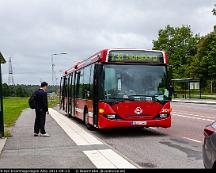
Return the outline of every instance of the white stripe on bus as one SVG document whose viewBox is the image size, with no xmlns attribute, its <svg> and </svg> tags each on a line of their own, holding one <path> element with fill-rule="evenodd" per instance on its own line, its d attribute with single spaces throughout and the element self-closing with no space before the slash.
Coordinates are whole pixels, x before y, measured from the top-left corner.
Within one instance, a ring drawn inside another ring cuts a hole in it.
<svg viewBox="0 0 216 173">
<path fill-rule="evenodd" d="M 75 108 L 76 111 L 80 113 L 83 113 L 84 111 L 84 110 L 79 108 Z M 88 116 L 91 117 L 93 117 L 93 113 L 92 112 L 88 112 Z"/>
</svg>

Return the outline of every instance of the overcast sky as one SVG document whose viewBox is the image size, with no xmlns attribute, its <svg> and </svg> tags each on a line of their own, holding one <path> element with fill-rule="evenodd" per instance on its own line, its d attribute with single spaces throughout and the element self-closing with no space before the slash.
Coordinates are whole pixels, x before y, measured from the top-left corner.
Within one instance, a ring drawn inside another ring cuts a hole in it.
<svg viewBox="0 0 216 173">
<path fill-rule="evenodd" d="M 54 56 L 54 62 L 58 80 L 64 70 L 70 68 L 74 62 L 86 58 L 104 48 L 138 48 L 151 49 L 153 40 L 157 39 L 158 35 L 158 31 L 168 25 L 175 26 L 190 25 L 194 34 L 205 35 L 213 30 L 213 27 L 216 23 L 216 17 L 212 15 L 212 10 L 216 1 L 214 0 L 0 0 L 0 50 L 7 61 L 11 56 L 13 68 L 15 84 L 38 84 L 42 81 L 46 81 L 51 85 L 51 54 L 65 52 L 69 53 L 66 55 L 60 55 Z M 9 63 L 2 65 L 3 82 L 8 82 L 8 75 Z"/>
</svg>

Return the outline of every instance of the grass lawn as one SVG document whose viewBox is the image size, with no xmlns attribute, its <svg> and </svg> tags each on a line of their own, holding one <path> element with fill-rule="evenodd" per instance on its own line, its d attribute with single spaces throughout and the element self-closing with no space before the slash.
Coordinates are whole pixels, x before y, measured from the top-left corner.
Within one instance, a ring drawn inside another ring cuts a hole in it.
<svg viewBox="0 0 216 173">
<path fill-rule="evenodd" d="M 4 117 L 5 131 L 5 135 L 6 137 L 11 136 L 9 131 L 8 129 L 13 126 L 20 115 L 23 109 L 28 108 L 29 108 L 28 101 L 28 97 L 6 97 L 4 98 L 3 99 L 3 107 Z M 52 107 L 58 104 L 58 98 L 57 97 L 50 99 L 50 98 L 48 99 L 49 103 L 49 107 Z"/>
<path fill-rule="evenodd" d="M 24 97 L 7 97 L 3 98 L 3 110 L 4 116 L 5 132 L 4 136 L 6 137 L 10 137 L 11 135 L 10 131 L 10 127 L 12 127 L 15 123 L 16 121 L 23 109 L 28 108 L 28 98 Z"/>
<path fill-rule="evenodd" d="M 55 97 L 54 95 L 54 97 L 50 96 L 50 98 L 48 95 L 48 107 L 51 108 L 52 108 L 58 104 L 59 104 L 59 97 Z"/>
<path fill-rule="evenodd" d="M 28 108 L 28 98 L 26 97 L 7 97 L 3 99 L 4 118 L 4 121 L 5 127 L 10 127 L 14 125 L 16 121 L 23 109 Z"/>
</svg>

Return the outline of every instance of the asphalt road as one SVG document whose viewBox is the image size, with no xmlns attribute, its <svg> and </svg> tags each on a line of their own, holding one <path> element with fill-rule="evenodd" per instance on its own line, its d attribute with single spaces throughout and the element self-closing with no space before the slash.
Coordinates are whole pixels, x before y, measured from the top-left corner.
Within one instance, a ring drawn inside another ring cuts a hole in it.
<svg viewBox="0 0 216 173">
<path fill-rule="evenodd" d="M 172 103 L 173 111 L 172 115 L 173 119 L 173 123 L 172 128 L 171 127 L 167 133 L 167 134 L 172 135 L 174 135 L 178 137 L 188 138 L 195 141 L 199 142 L 203 142 L 203 130 L 205 126 L 211 123 L 216 120 L 216 105 L 199 104 L 185 103 Z M 165 132 L 164 130 L 161 131 Z"/>
<path fill-rule="evenodd" d="M 172 119 L 172 127 L 167 129 L 159 128 L 131 129 L 114 129 L 102 131 L 92 131 L 92 133 L 101 139 L 106 143 L 140 166 L 144 168 L 204 168 L 202 160 L 202 153 L 203 131 L 204 127 L 212 122 L 216 119 L 216 105 L 193 104 L 191 103 L 172 103 L 173 110 Z"/>
</svg>

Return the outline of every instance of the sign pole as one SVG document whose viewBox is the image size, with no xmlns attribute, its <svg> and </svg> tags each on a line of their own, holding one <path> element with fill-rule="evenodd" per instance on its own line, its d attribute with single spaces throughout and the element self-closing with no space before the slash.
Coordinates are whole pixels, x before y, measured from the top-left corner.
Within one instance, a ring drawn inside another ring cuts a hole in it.
<svg viewBox="0 0 216 173">
<path fill-rule="evenodd" d="M 4 137 L 4 125 L 3 110 L 3 101 L 2 94 L 3 96 L 2 91 L 2 79 L 1 66 L 1 62 L 0 64 L 0 138 Z"/>
</svg>

